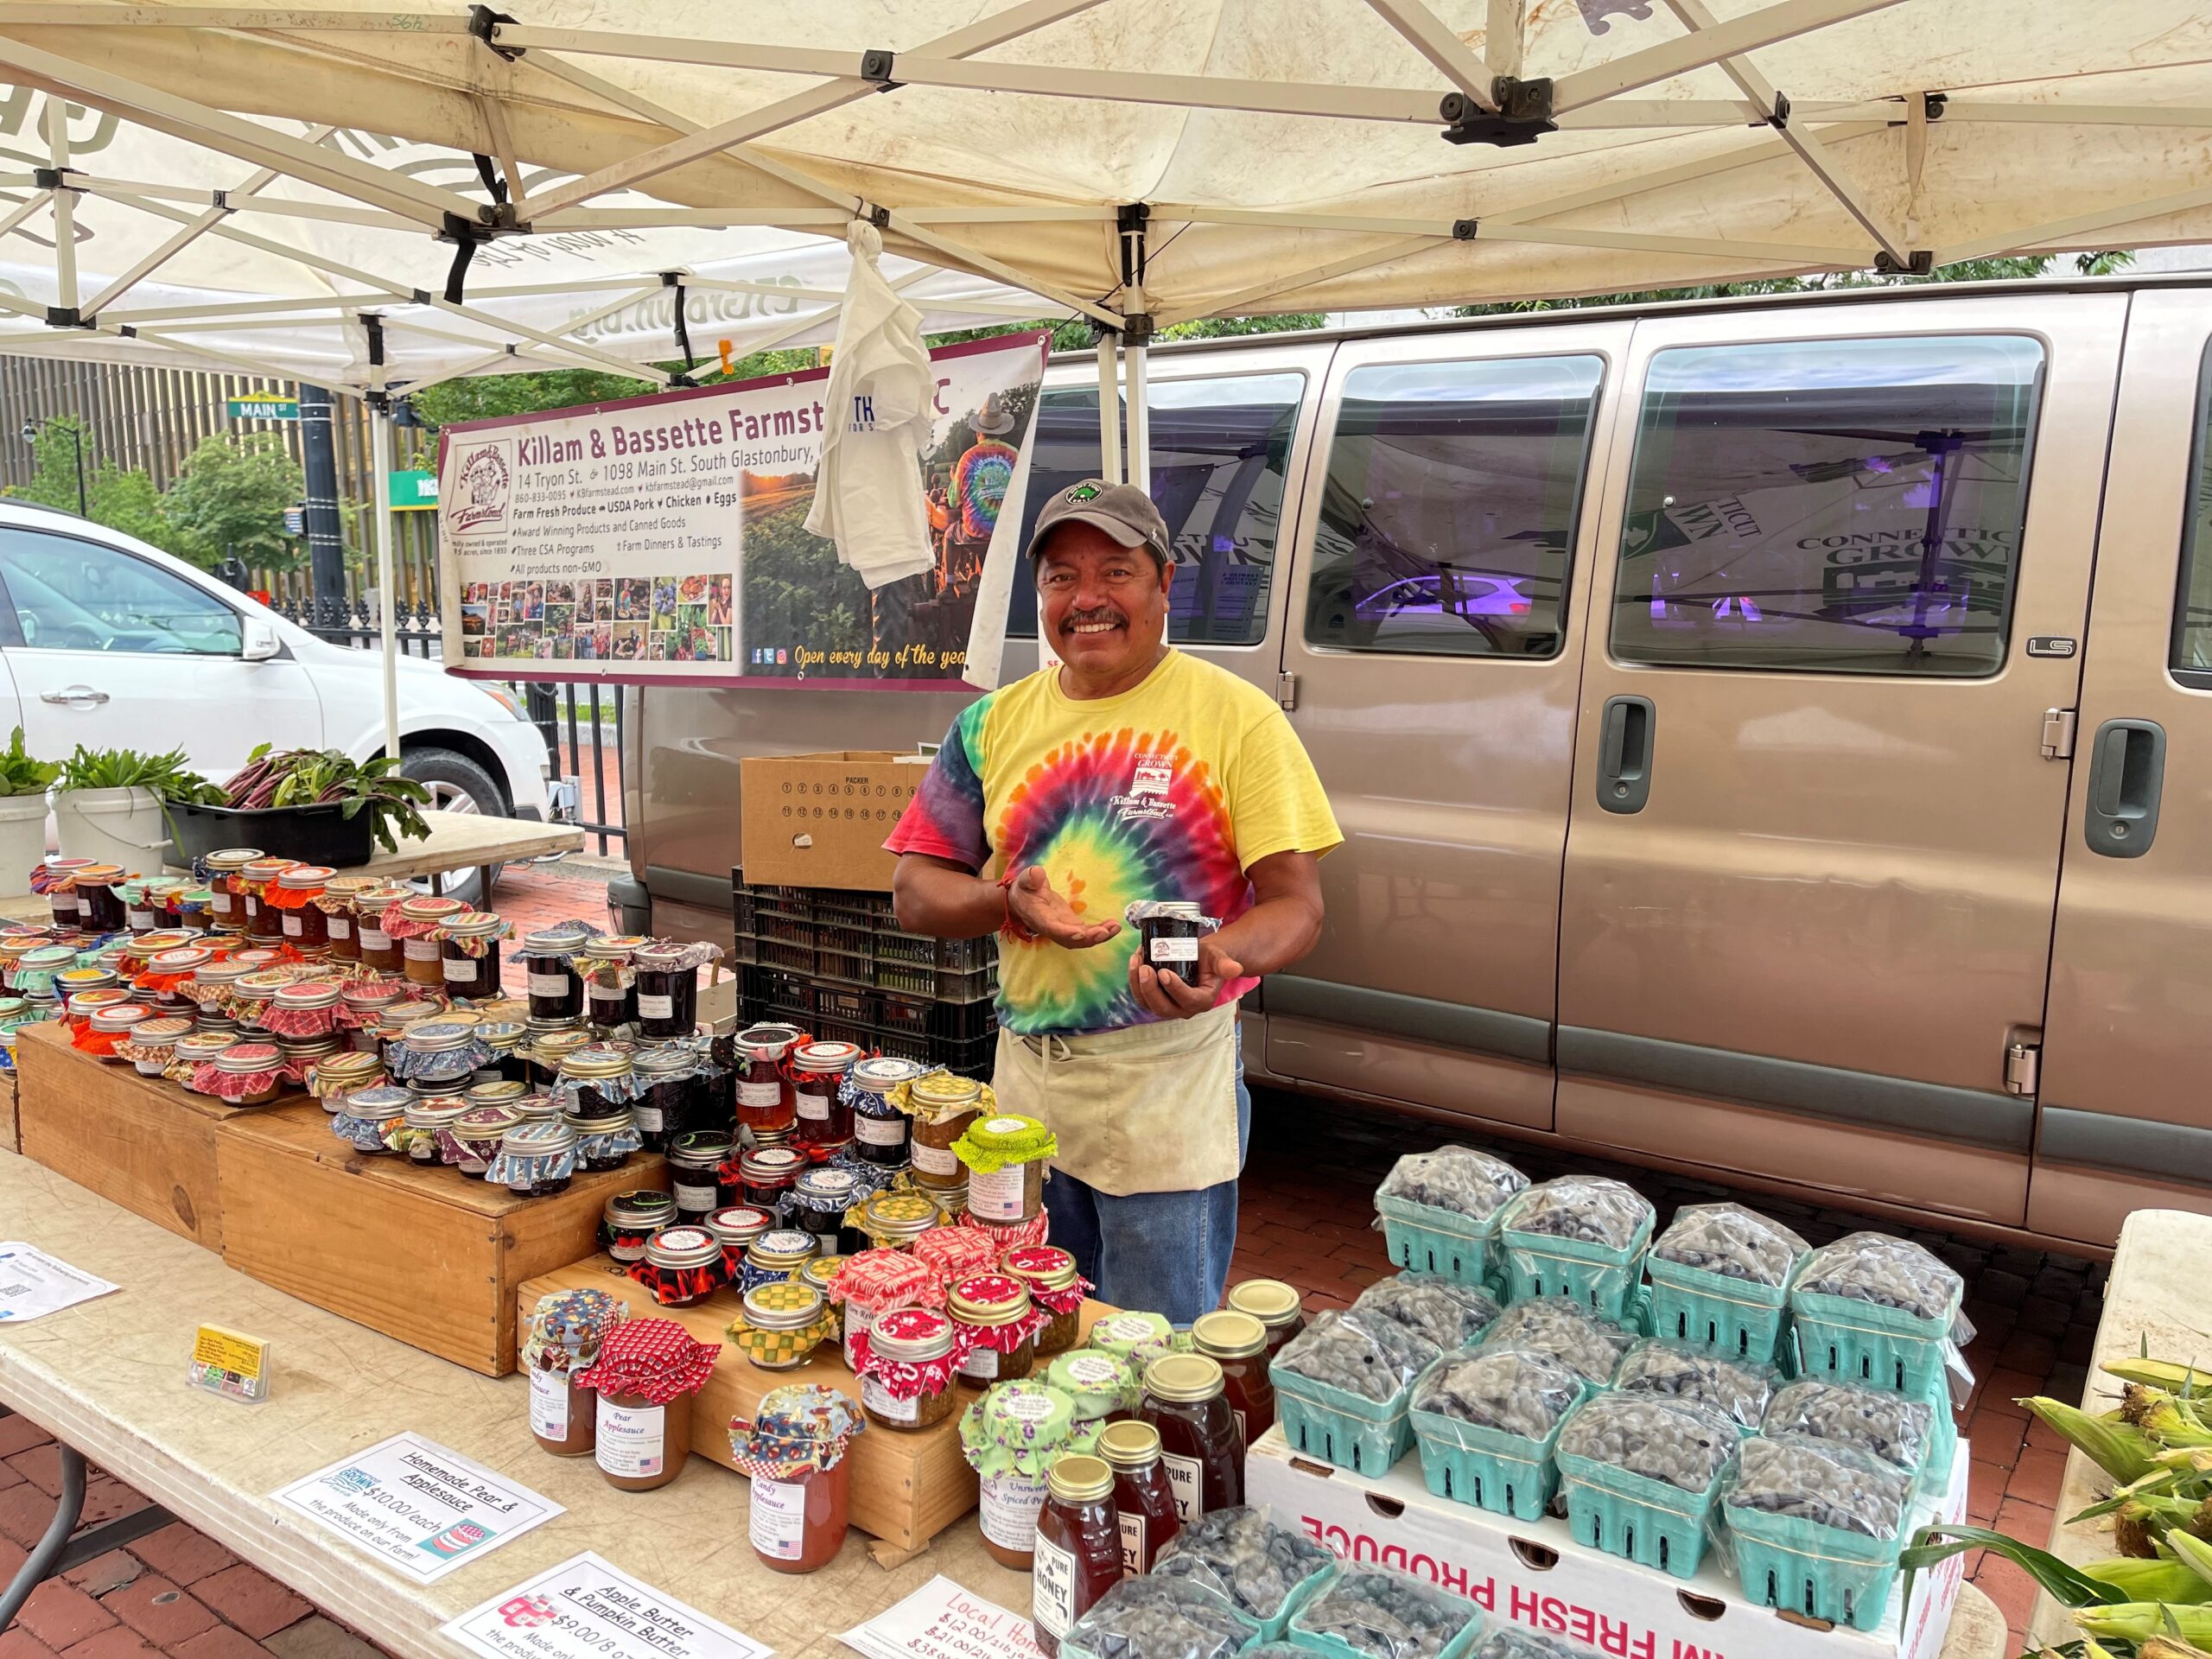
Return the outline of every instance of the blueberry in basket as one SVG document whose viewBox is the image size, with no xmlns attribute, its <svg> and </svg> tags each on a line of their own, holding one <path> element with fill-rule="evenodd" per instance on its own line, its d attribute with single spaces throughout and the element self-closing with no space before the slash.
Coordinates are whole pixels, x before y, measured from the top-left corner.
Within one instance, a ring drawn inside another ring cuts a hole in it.
<svg viewBox="0 0 2212 1659">
<path fill-rule="evenodd" d="M 1909 1241 L 1870 1231 L 1850 1235 L 1814 1253 L 1806 1262 L 1795 1288 L 1799 1292 L 1836 1296 L 1902 1311 L 1925 1320 L 1949 1316 L 1963 1287 L 1960 1275 L 1923 1247 Z"/>
<path fill-rule="evenodd" d="M 1487 1344 L 1474 1352 L 1452 1357 L 1424 1375 L 1411 1401 L 1413 1409 L 1539 1441 L 1546 1440 L 1582 1395 L 1584 1379 L 1559 1358 L 1541 1351 Z"/>
<path fill-rule="evenodd" d="M 1618 1391 L 1676 1400 L 1717 1412 L 1746 1432 L 1759 1426 L 1780 1380 L 1773 1367 L 1751 1362 L 1727 1360 L 1661 1339 L 1636 1344 L 1623 1359 L 1612 1380 Z"/>
<path fill-rule="evenodd" d="M 1530 1185 L 1525 1174 L 1502 1160 L 1466 1147 L 1448 1144 L 1432 1152 L 1408 1154 L 1401 1158 L 1376 1191 L 1379 1195 L 1459 1214 L 1484 1223 L 1510 1199 Z"/>
<path fill-rule="evenodd" d="M 1808 1379 L 1784 1385 L 1775 1395 L 1762 1420 L 1761 1433 L 1770 1437 L 1798 1436 L 1851 1447 L 1901 1470 L 1918 1470 L 1928 1451 L 1935 1427 L 1932 1406 L 1901 1395 L 1853 1384 Z"/>
<path fill-rule="evenodd" d="M 1656 1212 L 1647 1198 L 1625 1184 L 1605 1177 L 1569 1175 L 1532 1187 L 1516 1201 L 1504 1224 L 1511 1233 L 1556 1237 L 1616 1250 L 1630 1249 L 1653 1221 Z"/>
<path fill-rule="evenodd" d="M 1806 1241 L 1784 1225 L 1738 1204 L 1721 1203 L 1682 1207 L 1650 1248 L 1653 1257 L 1673 1264 L 1772 1289 L 1784 1287 L 1796 1266 L 1811 1249 Z"/>
<path fill-rule="evenodd" d="M 1365 1289 L 1353 1303 L 1353 1313 L 1389 1319 L 1446 1351 L 1466 1345 L 1497 1319 L 1502 1310 L 1497 1301 L 1481 1287 L 1458 1284 L 1440 1277 L 1408 1272 L 1379 1281 Z"/>
<path fill-rule="evenodd" d="M 1071 1625 L 1062 1642 L 1062 1654 L 1096 1659 L 1228 1659 L 1240 1653 L 1258 1632 L 1255 1623 L 1211 1592 L 1184 1579 L 1149 1576 L 1126 1580 L 1113 1587 Z"/>
<path fill-rule="evenodd" d="M 1442 1350 L 1437 1344 L 1389 1319 L 1328 1310 L 1281 1350 L 1272 1363 L 1271 1372 L 1297 1376 L 1379 1403 L 1391 1402 Z"/>
<path fill-rule="evenodd" d="M 1702 1408 L 1653 1396 L 1606 1393 L 1588 1399 L 1569 1419 L 1560 1432 L 1558 1452 L 1697 1494 L 1707 1491 L 1738 1449 L 1738 1430 L 1732 1421 Z"/>
<path fill-rule="evenodd" d="M 1373 1568 L 1349 1568 L 1293 1620 L 1294 1630 L 1305 1634 L 1332 1637 L 1370 1659 L 1437 1659 L 1446 1647 L 1481 1615 L 1472 1602 L 1403 1573 Z"/>
<path fill-rule="evenodd" d="M 1758 1510 L 1883 1541 L 1898 1536 L 1904 1525 L 1912 1483 L 1910 1475 L 1881 1460 L 1844 1446 L 1796 1436 L 1751 1439 L 1742 1445 L 1736 1483 L 1723 1502 L 1726 1509 Z"/>
<path fill-rule="evenodd" d="M 1529 1300 L 1510 1307 L 1484 1333 L 1482 1346 L 1530 1349 L 1553 1355 L 1588 1381 L 1602 1384 L 1610 1381 L 1623 1356 L 1638 1338 L 1632 1332 L 1602 1318 L 1571 1298 L 1549 1297 Z"/>
<path fill-rule="evenodd" d="M 1334 1564 L 1334 1554 L 1304 1534 L 1272 1522 L 1260 1509 L 1241 1506 L 1212 1511 L 1181 1530 L 1164 1548 L 1153 1570 L 1154 1576 L 1185 1579 L 1219 1596 L 1262 1622 L 1276 1618 L 1295 1592 Z"/>
</svg>

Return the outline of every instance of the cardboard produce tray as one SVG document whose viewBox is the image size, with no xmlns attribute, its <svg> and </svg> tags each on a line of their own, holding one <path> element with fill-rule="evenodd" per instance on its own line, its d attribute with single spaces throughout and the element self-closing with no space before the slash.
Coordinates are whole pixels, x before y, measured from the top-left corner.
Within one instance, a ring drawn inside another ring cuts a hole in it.
<svg viewBox="0 0 2212 1659">
<path fill-rule="evenodd" d="M 826 1344 L 805 1366 L 785 1371 L 760 1370 L 730 1347 L 723 1332 L 741 1307 L 736 1294 L 727 1287 L 690 1308 L 663 1308 L 604 1254 L 532 1280 L 521 1287 L 520 1307 L 524 1315 L 542 1294 L 588 1287 L 621 1296 L 636 1316 L 677 1319 L 699 1341 L 722 1344 L 722 1351 L 692 1413 L 692 1451 L 725 1467 L 734 1467 L 727 1428 L 733 1417 L 751 1418 L 762 1395 L 774 1388 L 803 1383 L 828 1385 L 857 1400 L 859 1385 L 837 1351 Z M 978 1480 L 961 1454 L 957 1410 L 934 1427 L 914 1432 L 887 1431 L 873 1424 L 852 1442 L 849 1522 L 899 1550 L 914 1550 L 975 1508 L 978 1498 Z M 1087 1301 L 1080 1316 L 1083 1332 L 1113 1309 Z M 982 1390 L 957 1383 L 963 1409 Z"/>
</svg>

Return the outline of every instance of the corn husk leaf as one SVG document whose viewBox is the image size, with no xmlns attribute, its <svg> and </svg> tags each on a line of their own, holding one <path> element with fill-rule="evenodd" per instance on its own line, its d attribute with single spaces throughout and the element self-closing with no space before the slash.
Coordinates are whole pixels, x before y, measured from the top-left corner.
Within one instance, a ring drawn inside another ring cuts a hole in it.
<svg viewBox="0 0 2212 1659">
<path fill-rule="evenodd" d="M 2114 1599 L 2188 1604 L 2212 1601 L 2212 1583 L 2201 1579 L 2190 1566 L 2175 1559 L 2147 1560 L 2116 1556 L 2085 1564 L 2077 1570 L 2114 1592 Z"/>
<path fill-rule="evenodd" d="M 2212 1394 L 2212 1373 L 2175 1363 L 2144 1358 L 2108 1361 L 2098 1369 L 2124 1382 L 2164 1389 L 2176 1394 Z"/>
<path fill-rule="evenodd" d="M 2020 1566 L 2043 1590 L 2063 1605 L 2075 1609 L 2102 1604 L 2125 1604 L 2131 1599 L 2126 1592 L 2101 1582 L 2050 1554 L 1992 1529 L 1966 1525 L 1940 1523 L 1921 1528 L 1898 1558 L 1906 1573 L 1904 1595 L 1909 1605 L 1914 1574 L 1962 1552 L 1978 1548 L 1990 1550 Z"/>
<path fill-rule="evenodd" d="M 2172 1637 L 2202 1649 L 2212 1643 L 2212 1605 L 2177 1606 L 2165 1604 L 2137 1602 L 2083 1607 L 2075 1611 L 2075 1622 L 2088 1636 L 2101 1640 L 2146 1643 L 2161 1636 Z"/>
<path fill-rule="evenodd" d="M 2204 1580 L 2208 1592 L 2212 1592 L 2212 1545 L 2179 1528 L 2169 1529 L 2163 1541 L 2164 1547 L 2171 1551 L 2177 1561 L 2190 1569 Z M 2193 1599 L 2203 1600 L 2209 1597 L 2197 1597 Z"/>
<path fill-rule="evenodd" d="M 2077 1408 L 2046 1396 L 2024 1398 L 2018 1402 L 2089 1458 L 2118 1482 L 2135 1483 L 2157 1468 L 2156 1459 L 2161 1448 L 2141 1432 L 2125 1424 L 2089 1415 Z"/>
</svg>

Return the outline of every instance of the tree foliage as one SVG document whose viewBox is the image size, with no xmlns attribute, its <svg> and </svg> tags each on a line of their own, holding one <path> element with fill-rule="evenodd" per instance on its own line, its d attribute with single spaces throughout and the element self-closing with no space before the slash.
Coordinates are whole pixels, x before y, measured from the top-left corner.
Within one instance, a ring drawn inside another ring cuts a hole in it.
<svg viewBox="0 0 2212 1659">
<path fill-rule="evenodd" d="M 34 446 L 35 470 L 30 482 L 10 489 L 12 497 L 76 512 L 79 505 L 78 461 L 72 438 L 82 444 L 86 516 L 96 523 L 112 528 L 178 556 L 190 557 L 186 537 L 163 514 L 162 497 L 146 472 L 124 468 L 98 457 L 81 420 L 64 415 L 42 421 Z"/>
<path fill-rule="evenodd" d="M 208 569 L 233 554 L 254 570 L 283 571 L 305 561 L 305 542 L 284 535 L 283 512 L 304 496 L 303 471 L 276 433 L 258 432 L 242 435 L 213 434 L 195 448 L 161 502 L 162 511 L 185 540 L 186 556 Z"/>
</svg>

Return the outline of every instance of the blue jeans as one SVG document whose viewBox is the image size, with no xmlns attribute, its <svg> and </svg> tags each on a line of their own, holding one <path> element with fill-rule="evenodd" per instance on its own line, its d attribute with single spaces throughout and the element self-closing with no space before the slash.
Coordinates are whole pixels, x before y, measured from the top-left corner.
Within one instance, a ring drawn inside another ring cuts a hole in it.
<svg viewBox="0 0 2212 1659">
<path fill-rule="evenodd" d="M 1100 1192 L 1063 1172 L 1054 1171 L 1043 1187 L 1052 1243 L 1071 1251 L 1098 1300 L 1123 1309 L 1159 1313 L 1179 1327 L 1217 1306 L 1225 1286 L 1237 1231 L 1237 1182 L 1233 1179 L 1199 1190 L 1115 1196 Z M 1249 1142 L 1251 1103 L 1242 1065 L 1240 1040 L 1235 1088 L 1240 1170 Z"/>
</svg>

